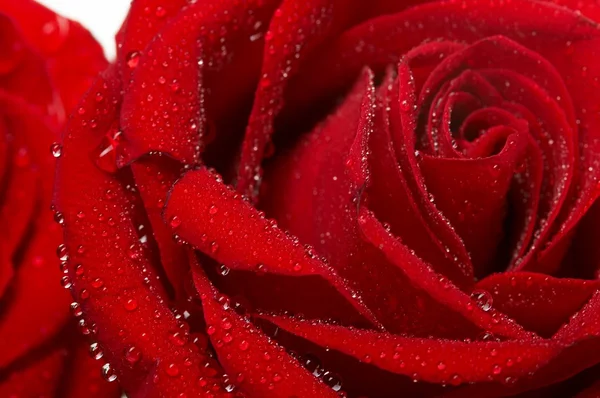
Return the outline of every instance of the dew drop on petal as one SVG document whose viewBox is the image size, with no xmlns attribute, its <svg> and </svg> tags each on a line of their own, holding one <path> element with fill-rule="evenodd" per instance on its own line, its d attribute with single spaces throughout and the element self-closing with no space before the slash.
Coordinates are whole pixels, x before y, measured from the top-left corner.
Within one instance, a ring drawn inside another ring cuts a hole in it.
<svg viewBox="0 0 600 398">
<path fill-rule="evenodd" d="M 67 289 L 71 288 L 72 284 L 71 280 L 69 276 L 63 276 L 61 279 L 61 286 L 66 289 Z"/>
<path fill-rule="evenodd" d="M 179 376 L 179 369 L 176 364 L 172 363 L 167 366 L 166 371 L 167 375 L 171 376 L 172 377 L 176 377 L 178 374 Z"/>
<path fill-rule="evenodd" d="M 74 317 L 78 317 L 82 315 L 83 313 L 80 304 L 76 302 L 72 302 L 70 305 L 70 309 L 72 314 Z"/>
<path fill-rule="evenodd" d="M 104 284 L 103 280 L 100 278 L 96 278 L 91 282 L 91 286 L 96 289 L 97 289 L 101 288 Z"/>
<path fill-rule="evenodd" d="M 128 66 L 130 69 L 134 69 L 138 66 L 140 57 L 141 55 L 139 51 L 132 51 L 127 54 L 126 58 L 126 62 Z"/>
<path fill-rule="evenodd" d="M 56 254 L 57 256 L 60 261 L 67 261 L 68 259 L 68 252 L 67 248 L 65 244 L 61 244 L 57 247 Z"/>
<path fill-rule="evenodd" d="M 59 158 L 61 157 L 63 152 L 63 148 L 61 144 L 56 142 L 51 145 L 50 150 L 51 153 L 54 158 Z"/>
<path fill-rule="evenodd" d="M 54 221 L 58 224 L 62 226 L 64 225 L 65 221 L 64 217 L 62 213 L 57 211 L 57 212 L 54 213 Z"/>
<path fill-rule="evenodd" d="M 245 340 L 242 340 L 239 344 L 239 349 L 243 351 L 244 351 L 248 350 L 249 346 L 249 342 Z"/>
<path fill-rule="evenodd" d="M 472 292 L 471 297 L 476 303 L 478 307 L 487 312 L 492 308 L 493 299 L 490 293 L 484 290 L 476 290 Z"/>
<path fill-rule="evenodd" d="M 335 391 L 340 391 L 342 386 L 342 383 L 339 377 L 335 374 L 331 372 L 328 371 L 323 374 L 323 382 Z"/>
<path fill-rule="evenodd" d="M 109 363 L 105 363 L 102 367 L 101 371 L 102 375 L 103 378 L 108 382 L 113 382 L 118 378 L 114 369 Z"/>
<path fill-rule="evenodd" d="M 127 299 L 124 304 L 124 308 L 128 311 L 133 311 L 137 309 L 138 305 L 138 303 L 136 299 Z"/>
<path fill-rule="evenodd" d="M 134 346 L 130 346 L 129 348 L 125 349 L 125 359 L 132 365 L 133 365 L 140 361 L 141 357 L 141 353 L 139 349 L 138 348 Z"/>
<path fill-rule="evenodd" d="M 94 342 L 95 343 L 90 344 L 89 351 L 90 355 L 93 359 L 97 360 L 101 359 L 104 355 L 102 348 L 100 347 L 98 343 Z"/>
<path fill-rule="evenodd" d="M 177 216 L 173 216 L 170 221 L 169 223 L 172 228 L 175 229 L 177 228 L 181 225 L 181 221 L 179 217 Z"/>
</svg>

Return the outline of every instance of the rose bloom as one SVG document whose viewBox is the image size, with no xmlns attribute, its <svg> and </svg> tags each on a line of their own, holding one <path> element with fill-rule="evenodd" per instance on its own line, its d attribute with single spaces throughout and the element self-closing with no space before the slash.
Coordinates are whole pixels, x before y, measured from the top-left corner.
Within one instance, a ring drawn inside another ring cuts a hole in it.
<svg viewBox="0 0 600 398">
<path fill-rule="evenodd" d="M 128 397 L 596 397 L 600 392 L 600 244 L 599 166 L 600 156 L 600 30 L 600 7 L 594 1 L 472 0 L 467 1 L 319 0 L 135 0 L 117 38 L 118 58 L 98 78 L 68 119 L 58 154 L 54 207 L 65 237 L 58 254 L 65 261 L 78 324 L 101 355 L 103 376 L 123 388 Z"/>
<path fill-rule="evenodd" d="M 60 227 L 55 223 L 49 210 L 52 193 L 54 159 L 49 148 L 58 156 L 61 147 L 51 144 L 58 140 L 66 118 L 97 75 L 107 64 L 100 47 L 86 30 L 77 23 L 66 19 L 30 0 L 0 1 L 0 187 L 0 370 L 0 397 L 117 397 L 118 388 L 103 381 L 100 373 L 101 365 L 88 355 L 89 344 L 76 332 L 76 325 L 69 313 L 69 304 L 72 300 L 59 283 L 61 277 L 66 288 L 70 284 L 65 263 L 59 268 L 56 257 L 56 249 L 62 238 Z M 79 305 L 71 305 L 72 313 L 81 312 Z"/>
</svg>

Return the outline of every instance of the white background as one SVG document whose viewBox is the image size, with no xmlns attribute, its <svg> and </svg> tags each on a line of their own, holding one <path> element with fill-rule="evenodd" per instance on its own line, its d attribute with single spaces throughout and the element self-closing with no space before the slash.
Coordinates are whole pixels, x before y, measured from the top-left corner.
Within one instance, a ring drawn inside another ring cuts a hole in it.
<svg viewBox="0 0 600 398">
<path fill-rule="evenodd" d="M 121 24 L 130 6 L 130 0 L 36 0 L 40 3 L 52 9 L 65 17 L 76 20 L 84 25 L 96 38 L 102 45 L 108 58 L 113 60 L 115 52 L 114 36 Z"/>
</svg>

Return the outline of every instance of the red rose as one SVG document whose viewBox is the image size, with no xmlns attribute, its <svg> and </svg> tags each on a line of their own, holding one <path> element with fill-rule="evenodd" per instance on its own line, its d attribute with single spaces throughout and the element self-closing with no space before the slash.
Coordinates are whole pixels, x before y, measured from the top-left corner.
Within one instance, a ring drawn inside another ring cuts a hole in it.
<svg viewBox="0 0 600 398">
<path fill-rule="evenodd" d="M 0 397 L 46 397 L 56 394 L 62 397 L 116 396 L 116 387 L 104 384 L 100 376 L 100 365 L 88 356 L 88 345 L 74 333 L 69 314 L 70 296 L 58 283 L 62 275 L 56 261 L 56 249 L 61 240 L 61 231 L 48 210 L 52 195 L 54 160 L 49 149 L 58 137 L 67 115 L 98 72 L 107 65 L 100 47 L 86 30 L 77 23 L 68 20 L 30 0 L 0 1 L 0 171 L 0 311 Z M 53 145 L 55 155 L 59 154 L 60 147 Z M 64 275 L 63 282 L 68 288 L 68 276 Z M 77 306 L 71 306 L 74 313 L 79 311 Z"/>
<path fill-rule="evenodd" d="M 395 397 L 590 396 L 600 394 L 600 293 L 599 206 L 600 138 L 600 28 L 591 18 L 600 18 L 600 8 L 590 2 L 508 1 L 257 0 L 185 1 L 136 0 L 118 36 L 119 60 L 99 77 L 68 122 L 57 170 L 55 204 L 63 223 L 72 293 L 84 312 L 79 322 L 94 326 L 91 336 L 104 352 L 105 369 L 114 373 L 129 397 L 249 396 L 254 397 Z"/>
</svg>

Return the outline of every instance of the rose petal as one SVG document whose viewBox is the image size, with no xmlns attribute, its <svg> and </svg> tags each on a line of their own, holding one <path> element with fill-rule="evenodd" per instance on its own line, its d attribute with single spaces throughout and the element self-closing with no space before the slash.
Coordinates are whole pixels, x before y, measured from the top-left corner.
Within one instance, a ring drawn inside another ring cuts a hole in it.
<svg viewBox="0 0 600 398">
<path fill-rule="evenodd" d="M 550 340 L 566 348 L 557 356 L 528 378 L 503 386 L 497 386 L 493 390 L 483 385 L 468 386 L 453 396 L 482 396 L 499 397 L 515 395 L 521 392 L 534 390 L 562 380 L 566 380 L 599 363 L 599 359 L 597 353 L 600 348 L 600 321 L 599 317 L 600 293 L 596 292 L 584 307 L 574 315 L 568 323 L 562 326 L 560 330 Z"/>
<path fill-rule="evenodd" d="M 65 369 L 62 384 L 61 397 L 70 398 L 79 398 L 83 397 L 94 398 L 116 398 L 121 396 L 119 385 L 114 382 L 110 383 L 102 378 L 102 368 L 103 364 L 102 360 L 96 360 L 90 352 L 90 346 L 82 339 L 76 339 L 76 343 L 72 345 L 69 355 L 69 362 Z"/>
<path fill-rule="evenodd" d="M 556 278 L 540 274 L 523 272 L 511 272 L 491 275 L 477 283 L 476 288 L 490 292 L 493 299 L 493 306 L 513 319 L 520 325 L 545 337 L 549 337 L 588 301 L 594 292 L 600 288 L 600 281 L 587 281 L 575 279 Z"/>
<path fill-rule="evenodd" d="M 268 178 L 265 187 L 269 189 L 264 196 L 270 201 L 265 206 L 282 222 L 283 227 L 299 235 L 301 240 L 314 244 L 318 251 L 325 253 L 334 268 L 346 279 L 352 282 L 364 301 L 375 313 L 385 327 L 391 330 L 421 335 L 438 334 L 456 335 L 458 330 L 472 334 L 478 333 L 475 326 L 445 309 L 421 291 L 413 287 L 411 283 L 394 265 L 389 263 L 379 249 L 364 242 L 358 227 L 356 207 L 360 193 L 368 181 L 366 137 L 384 133 L 383 126 L 376 125 L 371 127 L 374 122 L 383 124 L 383 120 L 374 120 L 372 105 L 374 99 L 370 87 L 370 74 L 364 72 L 342 106 L 291 153 L 273 166 L 273 175 Z M 396 196 L 408 202 L 403 192 Z M 453 317 L 441 323 L 438 317 Z"/>
<path fill-rule="evenodd" d="M 600 381 L 596 381 L 593 385 L 578 393 L 575 397 L 576 398 L 595 398 L 599 396 L 600 394 Z M 599 10 L 598 15 L 600 18 L 600 12 Z"/>
<path fill-rule="evenodd" d="M 440 243 L 444 245 L 444 249 L 451 257 L 455 266 L 455 273 L 460 270 L 467 278 L 473 275 L 472 263 L 463 242 L 445 215 L 439 211 L 427 190 L 422 174 L 417 161 L 416 143 L 417 111 L 414 75 L 410 68 L 411 55 L 420 53 L 416 50 L 400 62 L 398 69 L 398 79 L 390 94 L 390 134 L 396 154 L 399 167 L 402 172 L 407 187 L 413 198 L 417 211 L 421 212 L 423 219 L 435 234 Z"/>
<path fill-rule="evenodd" d="M 600 245 L 597 244 L 597 237 L 600 236 L 600 201 L 596 200 L 594 204 L 577 225 L 577 229 L 567 256 L 561 265 L 560 274 L 572 277 L 580 277 L 590 279 L 598 279 L 600 276 Z"/>
<path fill-rule="evenodd" d="M 54 89 L 51 84 L 45 61 L 24 39 L 11 19 L 2 13 L 0 17 L 0 29 L 2 40 L 2 56 L 0 60 L 0 88 L 16 96 L 26 99 L 29 103 L 34 104 L 57 114 L 64 112 L 61 102 L 54 96 Z"/>
<path fill-rule="evenodd" d="M 477 159 L 459 159 L 439 158 L 423 155 L 420 165 L 426 185 L 440 211 L 445 214 L 465 243 L 476 268 L 481 273 L 485 266 L 493 262 L 504 232 L 503 227 L 506 208 L 506 200 L 515 169 L 524 156 L 529 145 L 529 140 L 526 132 L 517 132 L 511 129 L 512 134 L 508 135 L 505 146 L 498 155 Z"/>
<path fill-rule="evenodd" d="M 59 348 L 41 355 L 27 363 L 21 368 L 15 369 L 8 375 L 6 379 L 2 378 L 0 382 L 0 396 L 5 397 L 49 397 L 54 395 L 59 384 L 65 362 L 66 354 L 65 349 Z"/>
<path fill-rule="evenodd" d="M 5 192 L 0 203 L 0 231 L 4 232 L 0 245 L 1 249 L 0 254 L 0 296 L 1 298 L 13 275 L 13 258 L 16 254 L 22 239 L 31 223 L 34 211 L 39 204 L 37 200 L 39 192 L 37 188 L 39 175 L 31 163 L 30 156 L 22 134 L 17 134 L 12 143 L 12 158 L 6 168 L 8 172 L 8 181 L 4 181 L 2 188 Z"/>
<path fill-rule="evenodd" d="M 193 395 L 202 395 L 209 387 L 198 385 L 198 379 L 205 376 L 209 369 L 201 366 L 207 359 L 187 337 L 186 325 L 178 321 L 167 305 L 162 288 L 156 281 L 153 265 L 139 241 L 136 222 L 137 213 L 142 209 L 139 199 L 123 186 L 124 173 L 110 174 L 98 168 L 89 157 L 105 134 L 114 124 L 120 99 L 120 86 L 114 67 L 109 69 L 99 78 L 79 105 L 86 111 L 74 113 L 64 133 L 63 154 L 57 165 L 55 200 L 57 209 L 63 213 L 65 246 L 68 253 L 69 275 L 73 284 L 73 295 L 79 301 L 85 315 L 79 322 L 82 332 L 90 334 L 98 329 L 98 341 L 125 391 L 132 397 L 172 395 L 184 390 Z M 101 108 L 97 103 L 98 92 L 105 102 Z"/>
<path fill-rule="evenodd" d="M 572 10 L 582 13 L 586 17 L 596 21 L 596 22 L 600 22 L 600 7 L 597 3 L 578 0 L 542 0 L 550 3 L 554 3 Z"/>
<path fill-rule="evenodd" d="M 48 216 L 37 222 L 35 235 L 30 242 L 25 255 L 12 281 L 12 286 L 15 293 L 10 299 L 3 302 L 4 311 L 0 324 L 0 368 L 4 368 L 13 361 L 45 341 L 61 329 L 69 317 L 68 309 L 69 299 L 68 294 L 59 288 L 60 275 L 56 262 L 56 248 L 60 240 L 58 228 Z"/>
<path fill-rule="evenodd" d="M 148 158 L 142 158 L 135 162 L 131 166 L 135 180 L 139 190 L 155 241 L 158 246 L 162 266 L 174 290 L 178 301 L 187 299 L 184 284 L 189 273 L 188 260 L 183 248 L 173 240 L 171 229 L 163 221 L 162 214 L 168 191 L 180 175 L 181 168 L 178 163 L 165 157 L 152 157 Z"/>
<path fill-rule="evenodd" d="M 254 396 L 266 397 L 301 396 L 337 397 L 336 393 L 304 369 L 299 362 L 290 356 L 283 347 L 277 345 L 246 319 L 237 314 L 227 303 L 227 298 L 219 295 L 197 263 L 191 266 L 194 274 L 194 282 L 202 300 L 208 333 L 222 365 L 228 374 L 236 376 L 234 383 L 247 393 Z"/>
<path fill-rule="evenodd" d="M 563 346 L 555 342 L 544 340 L 530 341 L 522 340 L 499 342 L 465 342 L 452 340 L 411 338 L 302 320 L 292 318 L 269 316 L 260 316 L 278 327 L 321 346 L 341 352 L 362 362 L 370 364 L 388 372 L 409 376 L 416 379 L 435 383 L 502 382 L 508 377 L 515 378 L 526 377 L 530 372 L 535 371 L 561 352 Z M 516 366 L 506 366 L 507 361 L 514 361 Z M 477 365 L 473 366 L 473 360 L 477 361 Z"/>
<path fill-rule="evenodd" d="M 338 32 L 346 23 L 349 13 L 345 12 L 349 5 L 344 1 L 311 0 L 300 2 L 293 0 L 284 0 L 272 19 L 267 33 L 261 77 L 255 96 L 252 112 L 246 130 L 238 174 L 237 189 L 239 193 L 254 197 L 258 194 L 257 183 L 262 176 L 261 165 L 265 148 L 273 133 L 273 120 L 283 106 L 283 92 L 291 76 L 296 74 L 302 60 L 313 50 L 328 38 Z"/>
<path fill-rule="evenodd" d="M 449 281 L 445 280 L 420 259 L 411 253 L 409 249 L 396 239 L 385 229 L 368 209 L 360 207 L 359 224 L 368 241 L 383 252 L 391 263 L 397 266 L 407 277 L 415 287 L 423 290 L 432 297 L 435 301 L 460 315 L 480 328 L 493 334 L 513 338 L 536 338 L 535 334 L 525 330 L 511 319 L 492 308 L 489 302 L 478 302 L 460 290 Z"/>
<path fill-rule="evenodd" d="M 98 72 L 107 66 L 107 62 L 104 56 L 102 48 L 89 32 L 78 23 L 60 16 L 33 0 L 25 0 L 17 2 L 6 0 L 1 0 L 0 5 L 0 11 L 10 16 L 18 26 L 28 43 L 41 53 L 45 61 L 54 87 L 60 96 L 67 112 L 73 109 L 81 96 L 87 89 Z M 64 121 L 64 113 L 60 122 Z"/>
<path fill-rule="evenodd" d="M 354 80 L 364 66 L 368 65 L 377 73 L 382 72 L 391 63 L 397 62 L 411 49 L 428 40 L 445 39 L 470 43 L 488 36 L 503 34 L 535 51 L 540 52 L 545 56 L 559 48 L 563 48 L 566 41 L 573 41 L 598 36 L 598 29 L 588 20 L 570 10 L 542 3 L 525 0 L 516 0 L 509 2 L 483 2 L 475 0 L 463 2 L 426 2 L 398 13 L 369 20 L 347 31 L 332 43 L 311 57 L 293 84 L 288 97 L 294 99 L 294 103 L 309 105 L 340 91 Z M 507 27 L 506 21 L 511 21 L 511 26 Z"/>
<path fill-rule="evenodd" d="M 128 163 L 142 155 L 154 151 L 164 152 L 186 164 L 196 163 L 203 148 L 206 144 L 206 109 L 212 98 L 206 82 L 223 81 L 211 74 L 225 70 L 228 63 L 229 52 L 222 50 L 221 34 L 209 34 L 214 31 L 231 32 L 227 37 L 227 43 L 231 45 L 231 54 L 241 53 L 235 60 L 243 63 L 249 56 L 243 49 L 245 45 L 252 47 L 256 45 L 245 41 L 254 34 L 261 34 L 264 20 L 269 18 L 275 6 L 275 0 L 266 1 L 255 0 L 251 3 L 242 3 L 232 0 L 224 2 L 196 2 L 185 8 L 169 21 L 145 50 L 133 72 L 131 84 L 124 96 L 121 117 L 125 141 L 119 152 L 119 164 Z M 238 98 L 252 81 L 236 68 L 244 79 L 218 91 L 218 97 Z M 181 37 L 189 38 L 182 44 Z"/>
<path fill-rule="evenodd" d="M 434 267 L 439 272 L 461 287 L 469 287 L 473 281 L 469 271 L 456 265 L 456 261 L 447 253 L 446 249 L 419 209 L 403 175 L 399 168 L 395 152 L 391 141 L 388 110 L 390 106 L 390 95 L 394 82 L 387 77 L 385 83 L 381 85 L 378 91 L 378 109 L 376 113 L 376 130 L 370 137 L 370 147 L 369 166 L 371 170 L 371 180 L 366 192 L 369 199 L 369 206 L 381 221 L 387 223 L 392 231 L 419 256 Z"/>
<path fill-rule="evenodd" d="M 504 71 L 493 70 L 484 73 L 487 79 L 491 82 L 500 90 L 507 101 L 517 102 L 537 116 L 537 122 L 544 134 L 534 137 L 545 155 L 545 175 L 543 189 L 540 193 L 541 201 L 538 215 L 540 222 L 536 227 L 536 231 L 528 253 L 513 263 L 512 268 L 517 269 L 535 269 L 534 256 L 536 250 L 547 238 L 564 202 L 568 197 L 570 185 L 574 177 L 574 157 L 576 153 L 571 144 L 573 140 L 573 132 L 562 112 L 560 107 L 550 95 L 530 80 L 511 71 Z"/>
<path fill-rule="evenodd" d="M 132 73 L 137 65 L 138 59 L 142 52 L 156 35 L 165 25 L 170 20 L 180 12 L 182 8 L 188 4 L 188 0 L 137 0 L 132 2 L 127 16 L 117 38 L 117 61 L 123 82 L 126 87 L 129 85 Z"/>
<path fill-rule="evenodd" d="M 600 40 L 590 40 L 583 42 L 576 42 L 566 48 L 568 59 L 557 52 L 551 60 L 569 87 L 573 103 L 577 112 L 579 139 L 579 151 L 581 158 L 578 163 L 579 167 L 577 178 L 574 182 L 574 195 L 565 204 L 563 213 L 559 216 L 556 225 L 557 229 L 551 238 L 547 246 L 540 255 L 539 262 L 543 264 L 561 257 L 560 253 L 565 251 L 572 231 L 600 194 L 599 183 L 600 177 L 599 172 L 600 156 L 600 141 L 598 134 L 600 123 L 600 117 L 597 98 L 595 94 L 598 86 L 598 65 L 600 58 L 597 49 Z"/>
<path fill-rule="evenodd" d="M 50 145 L 55 139 L 55 133 L 39 110 L 29 105 L 22 99 L 0 91 L 0 104 L 4 117 L 4 123 L 9 131 L 17 132 L 14 143 L 23 143 L 27 149 L 27 156 L 18 160 L 17 165 L 25 161 L 30 164 L 26 167 L 34 168 L 40 179 L 31 182 L 37 183 L 32 198 L 36 207 L 31 224 L 31 234 L 26 236 L 27 240 L 21 242 L 16 265 L 17 271 L 11 285 L 14 294 L 5 296 L 3 304 L 5 309 L 0 324 L 0 367 L 4 367 L 22 355 L 44 342 L 62 328 L 68 316 L 68 294 L 60 289 L 60 274 L 56 262 L 56 248 L 60 242 L 60 230 L 52 219 L 51 213 L 47 211 L 52 188 L 53 159 L 49 151 Z M 10 214 L 19 213 L 15 209 L 25 210 L 27 201 L 21 200 L 18 206 L 12 207 Z M 26 186 L 29 181 L 19 181 L 19 185 Z"/>
<path fill-rule="evenodd" d="M 330 309 L 332 315 L 343 314 L 342 319 L 349 314 L 356 320 L 356 312 L 371 322 L 378 324 L 373 315 L 339 275 L 318 257 L 311 248 L 302 246 L 297 239 L 278 228 L 274 222 L 268 220 L 230 188 L 222 183 L 221 178 L 204 168 L 187 173 L 175 184 L 165 210 L 165 219 L 179 236 L 219 262 L 234 270 L 259 272 L 297 278 L 302 277 L 316 276 L 325 280 L 330 288 L 328 293 L 334 298 L 319 305 Z M 311 306 L 309 302 L 305 308 L 310 312 Z M 339 300 L 335 295 L 341 295 L 345 300 Z"/>
</svg>

